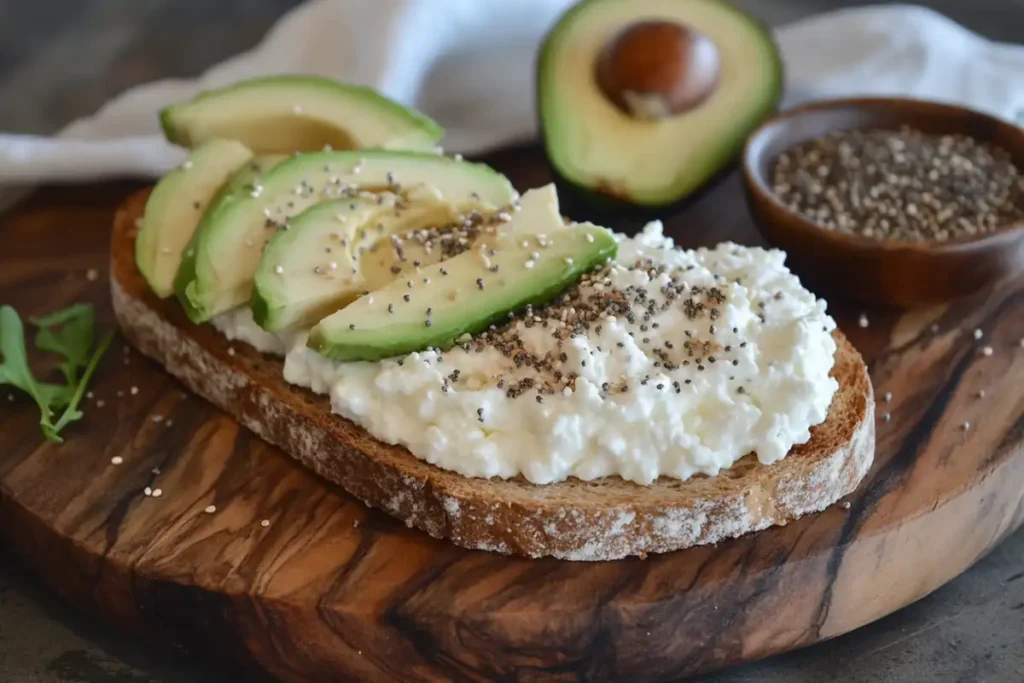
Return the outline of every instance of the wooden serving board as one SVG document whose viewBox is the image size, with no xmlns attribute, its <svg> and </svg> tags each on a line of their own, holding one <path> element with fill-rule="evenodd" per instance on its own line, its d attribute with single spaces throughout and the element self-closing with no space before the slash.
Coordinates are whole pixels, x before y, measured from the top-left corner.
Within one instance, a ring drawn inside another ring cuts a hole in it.
<svg viewBox="0 0 1024 683">
<path fill-rule="evenodd" d="M 527 560 L 462 549 L 414 531 L 358 503 L 238 426 L 118 340 L 101 366 L 85 420 L 71 429 L 63 446 L 43 444 L 34 407 L 24 396 L 0 394 L 0 538 L 61 595 L 130 629 L 176 645 L 224 656 L 287 681 L 670 680 L 822 641 L 859 627 L 920 598 L 965 570 L 1024 520 L 1024 278 L 968 300 L 912 312 L 867 310 L 868 328 L 857 325 L 862 309 L 830 302 L 841 327 L 869 362 L 878 400 L 877 461 L 863 486 L 842 504 L 792 524 L 710 547 L 604 564 Z M 0 300 L 31 316 L 86 298 L 99 304 L 105 324 L 112 326 L 106 272 L 110 221 L 117 203 L 137 185 L 111 185 L 43 190 L 0 221 Z M 686 247 L 728 239 L 758 244 L 735 179 L 730 179 L 686 210 L 666 219 L 668 230 Z M 525 147 L 488 158 L 522 189 L 548 180 L 538 149 Z M 146 486 L 162 489 L 160 498 L 143 496 Z"/>
</svg>

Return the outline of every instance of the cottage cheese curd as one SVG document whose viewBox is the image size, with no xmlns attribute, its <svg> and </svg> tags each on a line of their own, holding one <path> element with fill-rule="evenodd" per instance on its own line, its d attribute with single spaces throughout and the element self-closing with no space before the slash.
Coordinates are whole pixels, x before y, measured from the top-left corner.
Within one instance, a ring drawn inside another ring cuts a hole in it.
<svg viewBox="0 0 1024 683">
<path fill-rule="evenodd" d="M 784 253 L 726 243 L 712 249 L 678 250 L 654 222 L 635 238 L 621 237 L 617 260 L 574 290 L 573 300 L 621 295 L 625 312 L 601 318 L 571 337 L 559 320 L 573 301 L 518 317 L 503 333 L 529 361 L 494 345 L 465 344 L 443 352 L 432 350 L 377 362 L 340 363 L 326 359 L 305 346 L 306 332 L 273 336 L 255 325 L 246 307 L 218 317 L 213 324 L 228 337 L 249 343 L 262 351 L 285 355 L 284 376 L 288 382 L 329 395 L 334 412 L 357 423 L 382 442 L 405 445 L 413 455 L 440 467 L 473 477 L 516 477 L 543 485 L 573 477 L 586 480 L 615 475 L 645 485 L 662 476 L 685 479 L 699 473 L 714 475 L 752 451 L 765 465 L 783 458 L 794 445 L 808 441 L 810 427 L 823 422 L 838 384 L 829 376 L 836 347 L 831 334 L 836 326 L 825 307 L 784 267 Z"/>
</svg>

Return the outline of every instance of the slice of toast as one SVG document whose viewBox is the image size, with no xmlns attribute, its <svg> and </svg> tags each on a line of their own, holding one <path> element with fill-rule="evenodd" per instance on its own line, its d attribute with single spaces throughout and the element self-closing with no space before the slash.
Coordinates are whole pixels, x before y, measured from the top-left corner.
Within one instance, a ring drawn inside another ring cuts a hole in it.
<svg viewBox="0 0 1024 683">
<path fill-rule="evenodd" d="M 811 430 L 811 439 L 774 465 L 763 466 L 751 454 L 717 477 L 696 477 L 686 481 L 663 478 L 646 487 L 614 477 L 589 482 L 574 479 L 549 485 L 535 485 L 522 480 L 468 478 L 414 458 L 404 447 L 384 444 L 353 423 L 330 412 L 329 399 L 288 384 L 282 377 L 282 360 L 264 355 L 243 344 L 231 344 L 211 326 L 190 324 L 175 300 L 160 300 L 151 293 L 134 262 L 135 225 L 144 208 L 147 191 L 128 197 L 116 216 L 111 249 L 111 285 L 114 309 L 126 336 L 142 352 L 162 363 L 171 374 L 267 441 L 359 499 L 435 536 L 468 548 L 584 561 L 607 560 L 708 544 L 789 521 L 823 509 L 855 489 L 868 470 L 874 454 L 874 396 L 864 361 L 844 337 L 836 333 L 839 346 L 832 374 L 840 384 L 825 422 Z"/>
</svg>

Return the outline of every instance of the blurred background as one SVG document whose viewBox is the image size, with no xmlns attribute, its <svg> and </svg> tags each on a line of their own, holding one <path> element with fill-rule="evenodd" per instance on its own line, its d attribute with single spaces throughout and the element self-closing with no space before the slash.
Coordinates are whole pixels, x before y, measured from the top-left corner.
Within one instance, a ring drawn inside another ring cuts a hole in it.
<svg viewBox="0 0 1024 683">
<path fill-rule="evenodd" d="M 209 66 L 255 45 L 277 18 L 301 2 L 295 0 L 0 0 L 0 130 L 25 133 L 53 133 L 72 119 L 94 112 L 113 96 L 131 86 L 159 78 L 196 76 Z M 1024 0 L 925 0 L 915 3 L 935 9 L 976 32 L 999 41 L 1020 41 L 1024 36 Z M 841 7 L 888 3 L 839 0 L 739 0 L 734 3 L 750 11 L 772 26 Z"/>
</svg>

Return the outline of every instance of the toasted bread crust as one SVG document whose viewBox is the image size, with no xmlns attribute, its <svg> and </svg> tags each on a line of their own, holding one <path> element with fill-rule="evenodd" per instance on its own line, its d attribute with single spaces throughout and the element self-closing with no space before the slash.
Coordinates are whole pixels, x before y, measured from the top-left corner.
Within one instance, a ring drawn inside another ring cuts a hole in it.
<svg viewBox="0 0 1024 683">
<path fill-rule="evenodd" d="M 170 373 L 264 439 L 361 500 L 435 536 L 468 548 L 581 561 L 608 560 L 708 544 L 787 522 L 825 508 L 855 489 L 867 472 L 874 454 L 874 396 L 863 360 L 847 340 L 837 333 L 839 347 L 833 372 L 840 385 L 824 423 L 812 429 L 811 439 L 774 465 L 762 466 L 750 455 L 719 476 L 681 481 L 664 478 L 647 487 L 613 477 L 591 482 L 575 480 L 538 486 L 525 481 L 470 478 L 438 468 L 412 456 L 405 448 L 382 443 L 351 422 L 331 413 L 328 399 L 285 383 L 279 359 L 267 357 L 244 345 L 232 345 L 211 327 L 191 325 L 173 300 L 159 300 L 149 291 L 133 260 L 135 223 L 145 205 L 145 191 L 128 198 L 116 215 L 111 252 L 111 285 L 114 309 L 125 334 L 139 350 L 163 364 Z"/>
</svg>

